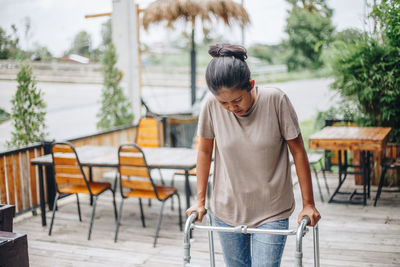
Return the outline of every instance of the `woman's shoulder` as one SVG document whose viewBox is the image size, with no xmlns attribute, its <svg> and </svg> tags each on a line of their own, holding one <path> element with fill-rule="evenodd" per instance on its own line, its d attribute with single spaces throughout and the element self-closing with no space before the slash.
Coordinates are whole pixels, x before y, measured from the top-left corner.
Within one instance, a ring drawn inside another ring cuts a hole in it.
<svg viewBox="0 0 400 267">
<path fill-rule="evenodd" d="M 284 96 L 286 95 L 285 92 L 280 89 L 276 87 L 261 86 L 260 88 L 259 86 L 259 93 L 261 97 L 267 100 L 279 100 Z"/>
</svg>

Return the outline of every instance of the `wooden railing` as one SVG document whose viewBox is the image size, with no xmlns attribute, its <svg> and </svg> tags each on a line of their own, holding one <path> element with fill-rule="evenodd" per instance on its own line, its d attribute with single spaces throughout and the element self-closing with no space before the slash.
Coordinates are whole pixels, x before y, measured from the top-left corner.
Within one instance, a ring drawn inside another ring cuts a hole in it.
<svg viewBox="0 0 400 267">
<path fill-rule="evenodd" d="M 0 153 L 0 203 L 6 204 L 15 205 L 16 213 L 31 209 L 39 205 L 38 177 L 36 168 L 30 164 L 30 159 L 40 156 L 44 154 L 43 145 L 39 143 L 23 148 Z"/>
<path fill-rule="evenodd" d="M 30 164 L 31 159 L 45 154 L 46 146 L 49 142 L 35 144 L 22 148 L 6 151 L 0 153 L 0 203 L 5 204 L 15 205 L 16 210 L 16 214 L 31 210 L 35 211 L 39 204 L 39 193 L 37 168 Z M 136 126 L 130 126 L 119 128 L 99 133 L 95 135 L 87 136 L 75 139 L 69 140 L 75 147 L 86 145 L 103 145 L 118 146 L 122 143 L 127 142 L 134 142 L 136 131 Z M 44 189 L 47 190 L 46 180 L 46 174 L 48 171 L 43 172 L 44 178 Z M 44 192 L 45 198 L 47 198 L 47 192 Z"/>
</svg>

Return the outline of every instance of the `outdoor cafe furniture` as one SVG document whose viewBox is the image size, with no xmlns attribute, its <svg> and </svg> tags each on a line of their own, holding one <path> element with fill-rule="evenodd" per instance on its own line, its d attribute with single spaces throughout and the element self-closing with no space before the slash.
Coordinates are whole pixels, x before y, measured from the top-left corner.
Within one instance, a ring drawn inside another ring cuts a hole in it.
<svg viewBox="0 0 400 267">
<path fill-rule="evenodd" d="M 79 221 L 82 221 L 81 216 L 79 198 L 78 194 L 85 194 L 90 195 L 91 199 L 93 199 L 92 210 L 88 235 L 88 240 L 90 240 L 96 208 L 97 198 L 103 193 L 109 190 L 112 193 L 113 199 L 114 212 L 115 220 L 117 220 L 117 212 L 115 200 L 115 193 L 110 182 L 96 182 L 88 179 L 83 169 L 76 151 L 72 144 L 68 142 L 52 143 L 52 154 L 51 152 L 56 191 L 52 211 L 52 217 L 48 235 L 51 235 L 56 211 L 57 209 L 57 200 L 63 195 L 76 194 Z"/>
<path fill-rule="evenodd" d="M 316 152 L 309 152 L 311 153 L 307 153 L 308 160 L 310 167 L 313 171 L 314 172 L 320 196 L 321 202 L 324 202 L 323 194 L 321 188 L 317 171 L 317 165 L 319 165 L 319 166 L 322 171 L 324 179 L 326 191 L 327 191 L 328 195 L 330 194 L 326 176 L 325 171 L 322 165 L 323 155 L 322 153 Z M 293 165 L 294 164 L 294 160 L 291 154 L 289 155 L 290 159 L 290 163 Z"/>
<path fill-rule="evenodd" d="M 312 149 L 338 150 L 339 165 L 338 184 L 335 190 L 329 199 L 329 203 L 333 202 L 344 203 L 360 204 L 367 205 L 367 199 L 370 195 L 370 163 L 371 152 L 379 152 L 383 151 L 385 147 L 390 134 L 391 128 L 387 127 L 337 127 L 329 126 L 312 135 L 309 139 L 309 148 Z M 355 190 L 352 192 L 345 192 L 340 190 L 348 174 L 360 174 L 362 179 L 363 187 L 363 192 L 360 193 Z M 356 151 L 360 151 L 360 164 L 356 166 L 347 163 L 347 150 Z M 340 199 L 334 198 L 338 195 L 349 195 L 349 199 Z M 358 171 L 349 171 L 349 167 L 357 168 L 361 169 Z M 352 197 L 361 195 L 361 199 Z M 342 151 L 344 151 L 344 159 L 342 159 Z"/>
<path fill-rule="evenodd" d="M 142 147 L 163 147 L 163 129 L 162 124 L 158 118 L 148 116 L 140 118 L 138 123 L 136 136 L 135 137 L 135 142 L 138 146 Z M 162 184 L 165 184 L 162 174 L 161 169 L 158 169 L 160 177 Z"/>
<path fill-rule="evenodd" d="M 197 150 L 187 148 L 165 147 L 158 147 L 156 148 L 142 148 L 147 160 L 148 167 L 151 169 L 179 169 L 185 171 L 185 180 L 186 208 L 190 207 L 189 171 L 190 170 L 196 167 Z M 105 167 L 118 168 L 118 147 L 104 146 L 83 146 L 75 148 L 81 165 L 89 168 L 89 180 L 92 180 L 91 169 L 94 167 Z M 42 225 L 46 226 L 46 215 L 43 173 L 43 166 L 52 166 L 52 158 L 50 154 L 31 159 L 31 164 L 38 166 L 38 167 L 40 202 L 42 221 Z M 54 199 L 55 192 L 48 188 L 47 193 L 49 200 Z M 50 179 L 46 176 L 48 184 Z"/>
<path fill-rule="evenodd" d="M 374 206 L 376 206 L 377 202 L 380 197 L 385 178 L 385 175 L 388 169 L 399 170 L 400 170 L 400 157 L 395 158 L 397 159 L 384 159 L 381 164 L 383 169 L 382 170 L 381 176 L 379 182 L 378 188 L 374 203 Z M 400 192 L 398 191 L 390 191 L 393 192 Z"/>
<path fill-rule="evenodd" d="M 145 228 L 145 219 L 142 204 L 142 198 L 155 199 L 162 203 L 159 214 L 154 239 L 153 246 L 155 248 L 159 232 L 165 203 L 168 199 L 172 199 L 175 195 L 178 200 L 178 213 L 180 230 L 182 231 L 182 223 L 180 198 L 176 187 L 160 185 L 155 184 L 151 176 L 151 171 L 148 165 L 144 154 L 141 148 L 135 144 L 126 144 L 120 146 L 118 152 L 118 161 L 119 159 L 118 173 L 121 197 L 122 196 L 117 223 L 115 235 L 115 242 L 117 241 L 124 200 L 131 197 L 138 198 L 139 202 L 142 224 Z M 123 189 L 129 189 L 127 191 Z"/>
</svg>

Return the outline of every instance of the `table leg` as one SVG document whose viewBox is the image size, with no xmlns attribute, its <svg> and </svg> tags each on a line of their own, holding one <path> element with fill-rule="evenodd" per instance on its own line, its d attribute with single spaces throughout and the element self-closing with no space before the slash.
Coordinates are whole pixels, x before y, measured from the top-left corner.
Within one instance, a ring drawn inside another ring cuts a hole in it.
<svg viewBox="0 0 400 267">
<path fill-rule="evenodd" d="M 93 181 L 93 177 L 92 168 L 91 166 L 87 167 L 89 168 L 89 181 L 91 182 Z M 90 206 L 94 205 L 93 204 L 93 198 L 90 194 Z"/>
<path fill-rule="evenodd" d="M 368 194 L 367 196 L 369 200 L 370 198 L 370 193 L 371 177 L 371 152 L 369 151 L 367 151 L 367 181 Z"/>
<path fill-rule="evenodd" d="M 186 201 L 186 205 L 187 209 L 190 208 L 190 193 L 191 195 L 190 191 L 189 176 L 189 170 L 185 169 L 185 191 Z"/>
<path fill-rule="evenodd" d="M 363 204 L 366 205 L 367 195 L 367 187 L 366 189 L 367 181 L 367 168 L 366 159 L 366 155 L 365 151 L 361 151 L 360 154 L 360 167 L 362 174 L 363 192 Z"/>
<path fill-rule="evenodd" d="M 43 171 L 43 167 L 39 165 L 38 165 L 39 183 L 40 201 L 41 216 L 42 222 L 42 226 L 46 226 L 46 212 L 45 199 L 44 190 Z"/>
</svg>

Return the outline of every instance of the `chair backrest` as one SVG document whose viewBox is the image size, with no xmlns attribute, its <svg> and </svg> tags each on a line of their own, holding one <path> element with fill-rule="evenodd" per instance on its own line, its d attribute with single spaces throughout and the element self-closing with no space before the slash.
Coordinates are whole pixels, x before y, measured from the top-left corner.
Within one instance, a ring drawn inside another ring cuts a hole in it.
<svg viewBox="0 0 400 267">
<path fill-rule="evenodd" d="M 153 190 L 157 193 L 156 187 L 152 179 L 150 174 L 150 170 L 148 166 L 143 152 L 141 148 L 136 144 L 124 144 L 119 147 L 118 153 L 119 171 L 121 194 L 124 196 L 122 188 L 125 187 L 136 190 Z"/>
<path fill-rule="evenodd" d="M 66 184 L 71 185 L 84 185 L 89 187 L 85 174 L 79 161 L 79 159 L 75 149 L 71 143 L 65 142 L 58 142 L 52 144 L 52 150 L 53 168 L 57 189 L 61 186 Z"/>
<path fill-rule="evenodd" d="M 163 141 L 162 124 L 160 121 L 153 117 L 144 117 L 139 120 L 139 121 L 137 129 L 137 133 L 135 141 L 136 144 L 141 147 L 158 147 L 163 146 Z"/>
</svg>

